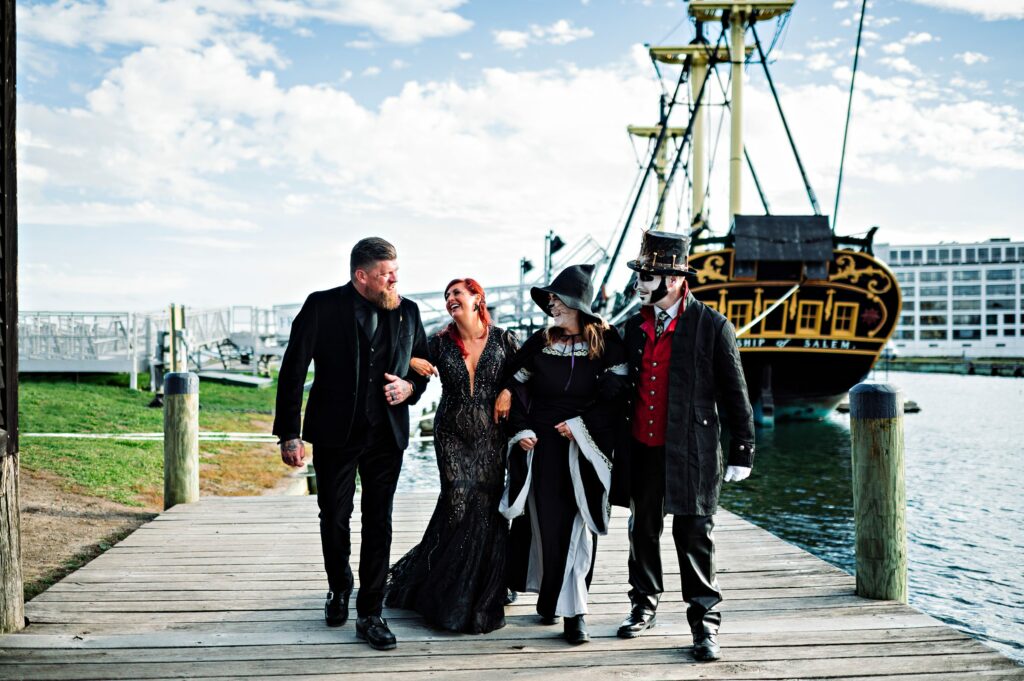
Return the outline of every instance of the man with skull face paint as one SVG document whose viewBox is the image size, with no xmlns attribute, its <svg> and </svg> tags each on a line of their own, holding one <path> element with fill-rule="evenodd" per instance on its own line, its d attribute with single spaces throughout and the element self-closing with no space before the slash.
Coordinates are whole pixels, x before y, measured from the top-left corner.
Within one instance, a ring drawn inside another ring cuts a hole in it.
<svg viewBox="0 0 1024 681">
<path fill-rule="evenodd" d="M 713 526 L 723 473 L 718 417 L 721 413 L 732 436 L 724 476 L 725 481 L 743 480 L 751 472 L 754 450 L 753 418 L 733 327 L 723 315 L 697 300 L 689 291 L 685 278 L 689 240 L 685 235 L 649 230 L 644 235 L 640 256 L 627 265 L 637 273 L 636 292 L 643 308 L 627 321 L 624 333 L 631 390 L 628 465 L 618 457 L 615 475 L 628 474 L 628 480 L 615 482 L 628 492 L 628 500 L 612 499 L 631 509 L 629 571 L 631 611 L 617 632 L 621 638 L 634 638 L 655 625 L 657 607 L 663 588 L 660 543 L 666 513 L 673 516 L 672 532 L 680 567 L 683 597 L 688 606 L 687 616 L 693 637 L 693 657 L 701 662 L 720 658 L 717 636 L 722 615 L 714 608 L 722 599 L 715 573 Z"/>
</svg>

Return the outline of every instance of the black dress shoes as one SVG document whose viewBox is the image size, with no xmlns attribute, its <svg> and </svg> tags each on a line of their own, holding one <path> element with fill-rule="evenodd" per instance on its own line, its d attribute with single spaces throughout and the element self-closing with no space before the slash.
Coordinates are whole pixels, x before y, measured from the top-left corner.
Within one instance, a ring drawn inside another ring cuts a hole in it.
<svg viewBox="0 0 1024 681">
<path fill-rule="evenodd" d="M 721 657 L 720 648 L 717 642 L 717 635 L 713 633 L 702 633 L 698 634 L 694 634 L 694 643 L 692 653 L 695 660 L 702 662 L 718 660 Z"/>
<path fill-rule="evenodd" d="M 554 625 L 558 623 L 560 619 L 559 617 L 554 615 L 550 616 L 540 615 L 540 624 L 547 626 Z"/>
<path fill-rule="evenodd" d="M 348 609 L 349 593 L 342 593 L 328 592 L 325 607 L 325 620 L 328 627 L 338 627 L 344 625 L 348 618 Z"/>
<path fill-rule="evenodd" d="M 357 638 L 364 640 L 373 648 L 377 650 L 388 650 L 395 649 L 397 645 L 396 638 L 390 630 L 386 621 L 379 614 L 357 618 L 355 628 Z"/>
<path fill-rule="evenodd" d="M 656 624 L 656 615 L 655 611 L 645 608 L 639 607 L 634 607 L 627 618 L 622 622 L 617 632 L 618 637 L 623 638 L 634 638 L 640 636 L 646 629 L 653 628 Z"/>
<path fill-rule="evenodd" d="M 589 635 L 583 615 L 582 614 L 571 617 L 564 618 L 564 637 L 570 644 L 579 645 L 590 641 Z"/>
<path fill-rule="evenodd" d="M 515 590 L 508 589 L 506 595 L 504 599 L 504 605 L 511 605 L 515 603 L 518 599 L 518 594 Z"/>
</svg>

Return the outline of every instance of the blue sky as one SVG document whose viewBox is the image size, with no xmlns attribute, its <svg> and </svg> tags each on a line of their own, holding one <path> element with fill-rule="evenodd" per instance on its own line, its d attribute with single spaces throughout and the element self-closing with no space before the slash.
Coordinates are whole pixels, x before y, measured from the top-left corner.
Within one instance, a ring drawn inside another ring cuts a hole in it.
<svg viewBox="0 0 1024 681">
<path fill-rule="evenodd" d="M 589 234 L 606 244 L 615 231 L 645 146 L 627 139 L 626 124 L 654 124 L 660 90 L 642 44 L 683 44 L 693 37 L 684 2 L 625 0 L 466 1 L 462 0 L 63 0 L 19 3 L 18 119 L 22 305 L 23 309 L 150 310 L 174 301 L 196 306 L 290 303 L 347 279 L 347 251 L 358 238 L 377 233 L 399 247 L 403 290 L 434 290 L 455 276 L 476 276 L 486 285 L 513 283 L 521 255 L 540 261 L 543 233 L 552 228 L 570 243 Z M 978 240 L 998 236 L 1024 238 L 1024 75 L 1024 0 L 876 0 L 869 4 L 838 229 L 853 234 L 879 224 L 881 241 Z M 831 214 L 859 1 L 799 0 L 770 58 L 783 103 L 824 210 Z M 747 69 L 746 141 L 775 213 L 809 210 L 761 72 Z M 712 172 L 711 224 L 718 232 L 727 228 L 725 160 Z M 761 209 L 747 178 L 743 210 Z M 686 220 L 684 197 L 675 197 L 672 220 Z M 775 23 L 758 28 L 764 41 L 775 34 Z M 711 107 L 712 136 L 721 106 Z"/>
</svg>

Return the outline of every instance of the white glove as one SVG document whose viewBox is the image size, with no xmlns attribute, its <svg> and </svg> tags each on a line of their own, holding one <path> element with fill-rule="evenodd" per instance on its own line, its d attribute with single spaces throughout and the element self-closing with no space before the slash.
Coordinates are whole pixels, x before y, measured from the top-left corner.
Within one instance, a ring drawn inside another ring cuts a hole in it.
<svg viewBox="0 0 1024 681">
<path fill-rule="evenodd" d="M 750 474 L 752 469 L 748 467 L 733 466 L 729 465 L 726 470 L 724 479 L 726 482 L 741 481 L 747 478 Z"/>
</svg>

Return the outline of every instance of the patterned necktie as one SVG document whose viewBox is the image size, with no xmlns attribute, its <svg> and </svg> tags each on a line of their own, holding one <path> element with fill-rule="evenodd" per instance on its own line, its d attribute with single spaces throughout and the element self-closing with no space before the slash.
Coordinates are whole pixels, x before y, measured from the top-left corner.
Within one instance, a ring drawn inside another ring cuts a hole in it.
<svg viewBox="0 0 1024 681">
<path fill-rule="evenodd" d="M 655 329 L 655 337 L 657 341 L 664 331 L 670 316 L 666 311 L 660 311 L 657 318 Z"/>
</svg>

